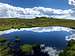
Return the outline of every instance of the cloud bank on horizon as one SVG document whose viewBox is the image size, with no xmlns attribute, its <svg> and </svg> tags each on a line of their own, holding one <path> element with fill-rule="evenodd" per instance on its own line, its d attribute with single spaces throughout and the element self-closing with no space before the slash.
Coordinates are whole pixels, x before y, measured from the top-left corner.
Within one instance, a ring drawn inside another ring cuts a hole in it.
<svg viewBox="0 0 75 56">
<path fill-rule="evenodd" d="M 75 10 L 71 9 L 65 9 L 67 10 L 60 9 L 56 9 L 43 7 L 39 7 L 27 8 L 16 7 L 8 4 L 2 3 L 0 3 L 0 18 L 29 18 L 42 17 L 47 17 L 60 18 L 71 19 L 75 20 Z M 73 0 L 69 0 L 69 5 L 74 6 L 75 6 L 75 1 Z"/>
</svg>

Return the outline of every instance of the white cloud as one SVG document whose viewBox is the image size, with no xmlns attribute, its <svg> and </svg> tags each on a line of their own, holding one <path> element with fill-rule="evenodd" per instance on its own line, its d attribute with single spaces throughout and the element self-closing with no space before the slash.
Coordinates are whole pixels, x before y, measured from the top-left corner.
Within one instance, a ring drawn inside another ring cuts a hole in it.
<svg viewBox="0 0 75 56">
<path fill-rule="evenodd" d="M 69 5 L 71 5 L 75 6 L 75 0 L 69 0 Z"/>
<path fill-rule="evenodd" d="M 57 9 L 47 8 L 43 7 L 39 7 L 27 8 L 16 7 L 6 4 L 0 3 L 0 17 L 12 17 L 25 18 L 29 18 L 42 17 L 49 17 L 62 18 L 75 18 L 75 17 L 73 17 L 74 12 L 70 9 L 66 10 Z"/>
<path fill-rule="evenodd" d="M 49 17 L 62 18 L 73 18 L 73 16 L 71 14 L 74 12 L 70 9 L 66 10 L 59 9 L 47 8 L 43 7 L 39 7 L 27 8 L 15 7 L 8 4 L 0 3 L 0 17 L 6 17 L 11 18 L 9 17 L 13 18 L 11 17 L 24 18 L 29 18 L 42 17 Z M 75 17 L 74 16 L 74 18 L 75 18 Z"/>
</svg>

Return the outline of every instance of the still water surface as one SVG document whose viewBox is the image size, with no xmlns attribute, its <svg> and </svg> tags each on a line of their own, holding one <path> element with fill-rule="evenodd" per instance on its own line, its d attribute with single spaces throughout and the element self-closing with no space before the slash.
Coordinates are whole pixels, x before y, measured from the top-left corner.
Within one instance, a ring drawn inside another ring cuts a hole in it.
<svg viewBox="0 0 75 56">
<path fill-rule="evenodd" d="M 67 42 L 65 38 L 67 36 L 71 35 L 71 32 L 63 31 L 57 31 L 43 32 L 39 32 L 29 31 L 23 30 L 25 31 L 19 31 L 13 32 L 6 34 L 0 36 L 6 38 L 11 41 L 15 41 L 15 36 L 19 37 L 21 42 L 21 44 L 45 44 L 45 46 L 54 47 L 56 47 L 58 49 L 62 49 L 66 47 Z"/>
</svg>

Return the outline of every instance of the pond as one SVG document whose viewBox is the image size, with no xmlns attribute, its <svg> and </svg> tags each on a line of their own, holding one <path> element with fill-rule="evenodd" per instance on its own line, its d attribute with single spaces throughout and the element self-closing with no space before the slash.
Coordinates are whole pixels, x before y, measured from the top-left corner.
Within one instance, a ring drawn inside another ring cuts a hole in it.
<svg viewBox="0 0 75 56">
<path fill-rule="evenodd" d="M 58 49 L 62 49 L 66 47 L 67 45 L 66 36 L 68 36 L 72 34 L 73 34 L 74 31 L 72 29 L 64 27 L 54 26 L 50 26 L 52 27 L 40 27 L 30 28 L 26 28 L 22 30 L 20 30 L 22 29 L 11 32 L 7 33 L 8 31 L 4 34 L 0 36 L 6 38 L 11 41 L 14 41 L 15 40 L 14 36 L 18 36 L 20 38 L 21 42 L 21 44 L 41 44 L 39 45 L 44 44 L 46 46 L 53 47 Z M 14 28 L 14 30 L 15 30 L 15 29 Z"/>
</svg>

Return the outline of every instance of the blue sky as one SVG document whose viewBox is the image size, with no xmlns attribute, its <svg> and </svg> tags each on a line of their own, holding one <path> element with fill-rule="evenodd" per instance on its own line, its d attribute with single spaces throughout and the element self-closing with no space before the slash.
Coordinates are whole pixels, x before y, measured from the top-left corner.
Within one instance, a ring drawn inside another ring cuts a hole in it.
<svg viewBox="0 0 75 56">
<path fill-rule="evenodd" d="M 1 3 L 7 3 L 15 6 L 27 8 L 37 7 L 41 6 L 39 7 L 42 7 L 55 8 L 62 9 L 68 9 L 69 8 L 68 1 L 69 0 L 0 0 Z"/>
<path fill-rule="evenodd" d="M 13 17 L 24 18 L 28 18 L 43 17 L 50 17 L 59 18 L 63 18 L 70 19 L 70 18 L 75 20 L 75 10 L 71 7 L 75 7 L 75 0 L 0 0 L 0 17 L 7 17 L 8 19 L 8 17 L 12 18 Z"/>
</svg>

